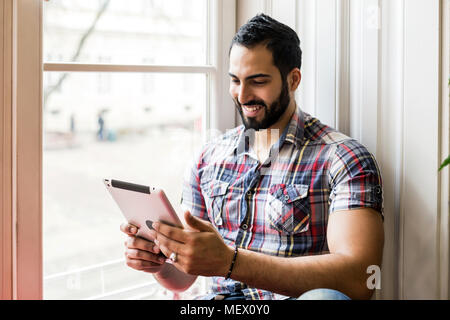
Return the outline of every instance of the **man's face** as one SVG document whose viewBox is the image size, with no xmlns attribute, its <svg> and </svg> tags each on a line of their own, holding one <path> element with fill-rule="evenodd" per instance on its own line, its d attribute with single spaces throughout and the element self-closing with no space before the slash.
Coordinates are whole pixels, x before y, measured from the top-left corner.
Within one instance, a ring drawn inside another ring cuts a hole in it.
<svg viewBox="0 0 450 320">
<path fill-rule="evenodd" d="M 281 75 L 278 69 L 273 63 L 272 53 L 264 46 L 260 45 L 249 49 L 243 46 L 238 45 L 234 45 L 231 50 L 230 55 L 230 93 L 239 112 L 246 129 L 253 129 L 257 130 L 269 128 L 277 122 L 289 106 L 290 100 L 289 92 L 286 80 L 282 80 Z"/>
</svg>

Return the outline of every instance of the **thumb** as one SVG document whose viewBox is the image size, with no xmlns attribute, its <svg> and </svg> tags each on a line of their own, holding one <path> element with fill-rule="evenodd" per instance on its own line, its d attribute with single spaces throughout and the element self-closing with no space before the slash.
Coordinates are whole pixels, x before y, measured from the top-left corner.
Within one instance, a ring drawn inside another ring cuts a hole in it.
<svg viewBox="0 0 450 320">
<path fill-rule="evenodd" d="M 212 226 L 210 222 L 203 220 L 192 215 L 189 211 L 185 211 L 184 216 L 186 222 L 190 227 L 195 229 L 199 231 L 204 231 L 208 232 L 212 231 Z"/>
</svg>

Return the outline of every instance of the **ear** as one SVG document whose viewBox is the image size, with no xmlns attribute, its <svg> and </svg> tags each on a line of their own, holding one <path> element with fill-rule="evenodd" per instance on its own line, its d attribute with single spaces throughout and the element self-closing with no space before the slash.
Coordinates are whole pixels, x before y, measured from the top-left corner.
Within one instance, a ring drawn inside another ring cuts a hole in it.
<svg viewBox="0 0 450 320">
<path fill-rule="evenodd" d="M 301 81 L 301 72 L 299 68 L 293 68 L 288 75 L 289 91 L 293 92 L 294 91 L 297 89 Z"/>
</svg>

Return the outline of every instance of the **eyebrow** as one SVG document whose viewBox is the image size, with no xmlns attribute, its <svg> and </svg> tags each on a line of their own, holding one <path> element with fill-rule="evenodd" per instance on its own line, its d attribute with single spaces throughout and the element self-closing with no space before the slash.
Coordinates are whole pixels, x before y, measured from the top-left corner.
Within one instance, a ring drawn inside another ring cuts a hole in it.
<svg viewBox="0 0 450 320">
<path fill-rule="evenodd" d="M 267 74 L 259 73 L 257 74 L 251 75 L 245 78 L 245 80 L 248 80 L 256 78 L 271 78 L 271 75 Z M 230 77 L 238 78 L 237 76 L 229 72 L 230 73 L 228 73 Z"/>
</svg>

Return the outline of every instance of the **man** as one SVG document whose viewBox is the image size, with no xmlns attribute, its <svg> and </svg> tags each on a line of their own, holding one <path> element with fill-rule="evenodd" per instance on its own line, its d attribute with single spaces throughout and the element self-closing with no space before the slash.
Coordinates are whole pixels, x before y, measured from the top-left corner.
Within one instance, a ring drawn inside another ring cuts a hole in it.
<svg viewBox="0 0 450 320">
<path fill-rule="evenodd" d="M 258 15 L 243 25 L 233 39 L 230 49 L 230 92 L 244 124 L 207 143 L 186 179 L 182 197 L 182 206 L 187 209 L 184 215 L 187 228 L 180 229 L 158 222 L 154 224 L 155 243 L 134 237 L 135 230 L 129 225 L 122 225 L 121 230 L 129 235 L 126 245 L 127 266 L 153 274 L 162 285 L 174 291 L 182 291 L 189 287 L 198 275 L 212 276 L 212 295 L 208 298 L 223 299 L 261 299 L 296 298 L 369 299 L 374 292 L 367 287 L 367 268 L 372 265 L 380 266 L 384 239 L 381 176 L 374 158 L 361 144 L 323 124 L 297 107 L 294 96 L 301 79 L 301 54 L 299 38 L 292 29 L 265 15 Z M 172 259 L 173 263 L 166 263 L 156 255 L 160 252 Z"/>
</svg>

